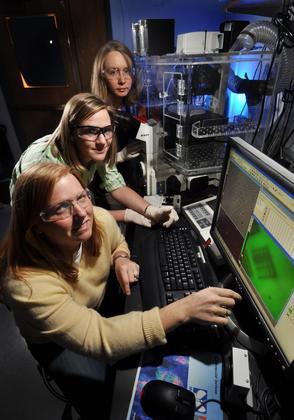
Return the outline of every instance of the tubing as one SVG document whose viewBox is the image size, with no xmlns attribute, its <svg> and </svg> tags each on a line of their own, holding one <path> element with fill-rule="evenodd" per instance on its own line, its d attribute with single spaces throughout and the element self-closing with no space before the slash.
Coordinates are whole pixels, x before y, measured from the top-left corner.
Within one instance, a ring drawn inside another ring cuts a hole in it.
<svg viewBox="0 0 294 420">
<path fill-rule="evenodd" d="M 257 21 L 246 26 L 241 32 L 229 51 L 238 51 L 242 50 L 249 51 L 253 49 L 256 44 L 262 44 L 270 50 L 274 51 L 276 48 L 279 34 L 278 29 L 271 21 Z M 284 89 L 289 87 L 292 76 L 290 69 L 294 69 L 294 48 L 287 48 L 283 47 L 281 53 L 281 61 L 278 80 L 276 88 L 278 92 L 283 91 Z M 233 77 L 232 79 L 232 88 L 234 89 Z"/>
</svg>

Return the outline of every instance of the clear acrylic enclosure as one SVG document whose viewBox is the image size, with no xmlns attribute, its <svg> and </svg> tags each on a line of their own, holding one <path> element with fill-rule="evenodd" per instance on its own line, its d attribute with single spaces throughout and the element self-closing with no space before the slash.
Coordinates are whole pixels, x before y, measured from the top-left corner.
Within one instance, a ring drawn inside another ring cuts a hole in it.
<svg viewBox="0 0 294 420">
<path fill-rule="evenodd" d="M 270 52 L 253 51 L 210 54 L 203 54 L 195 56 L 172 55 L 136 58 L 137 75 L 141 90 L 140 111 L 149 119 L 160 121 L 163 129 L 163 137 L 156 140 L 160 142 L 160 156 L 179 172 L 188 175 L 216 172 L 221 169 L 226 139 L 230 137 L 240 137 L 249 143 L 262 150 L 264 140 L 271 124 L 275 107 L 274 100 L 277 89 L 276 82 L 279 69 L 279 60 Z"/>
</svg>

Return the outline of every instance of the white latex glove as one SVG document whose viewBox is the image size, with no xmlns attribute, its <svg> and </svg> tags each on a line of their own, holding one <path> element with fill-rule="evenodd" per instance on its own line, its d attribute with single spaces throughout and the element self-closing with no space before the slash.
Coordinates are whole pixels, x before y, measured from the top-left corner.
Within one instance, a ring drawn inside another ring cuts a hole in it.
<svg viewBox="0 0 294 420">
<path fill-rule="evenodd" d="M 158 223 L 162 223 L 164 227 L 169 227 L 173 224 L 177 222 L 179 218 L 177 213 L 173 207 L 174 206 L 168 206 L 156 207 L 151 205 L 149 206 L 148 206 L 145 212 L 145 216 L 153 222 Z"/>
<path fill-rule="evenodd" d="M 131 222 L 147 227 L 151 227 L 151 220 L 136 212 L 131 209 L 127 209 L 125 210 L 124 221 L 127 222 Z"/>
<path fill-rule="evenodd" d="M 124 147 L 121 151 L 117 152 L 116 157 L 116 162 L 119 163 L 132 159 L 140 155 L 140 153 L 144 148 L 144 143 L 140 141 L 136 141 Z"/>
</svg>

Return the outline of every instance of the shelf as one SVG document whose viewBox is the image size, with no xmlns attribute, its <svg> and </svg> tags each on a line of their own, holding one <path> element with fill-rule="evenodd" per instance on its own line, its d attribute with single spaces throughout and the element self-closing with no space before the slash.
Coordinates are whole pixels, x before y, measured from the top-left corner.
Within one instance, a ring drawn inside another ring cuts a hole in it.
<svg viewBox="0 0 294 420">
<path fill-rule="evenodd" d="M 256 15 L 268 17 L 273 17 L 283 10 L 283 0 L 232 0 L 225 2 L 225 9 L 227 12 Z M 285 2 L 289 4 L 290 0 Z"/>
</svg>

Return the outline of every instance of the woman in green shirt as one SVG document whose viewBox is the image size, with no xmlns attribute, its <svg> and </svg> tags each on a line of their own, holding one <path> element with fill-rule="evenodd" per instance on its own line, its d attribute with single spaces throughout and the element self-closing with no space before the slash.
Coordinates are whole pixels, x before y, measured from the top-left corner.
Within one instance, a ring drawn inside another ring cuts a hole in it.
<svg viewBox="0 0 294 420">
<path fill-rule="evenodd" d="M 156 222 L 168 227 L 178 220 L 178 215 L 172 206 L 163 206 L 159 208 L 152 206 L 132 189 L 126 186 L 123 178 L 116 168 L 116 154 L 117 150 L 112 109 L 96 96 L 88 93 L 81 93 L 72 97 L 66 104 L 59 124 L 52 135 L 48 135 L 32 143 L 22 155 L 13 170 L 10 190 L 12 195 L 15 182 L 19 175 L 33 164 L 42 161 L 47 161 L 65 164 L 78 172 L 87 186 L 93 179 L 95 172 L 99 174 L 103 188 L 117 201 L 125 207 L 123 210 L 113 210 L 112 213 L 115 219 L 120 222 L 134 222 L 149 227 Z"/>
</svg>

